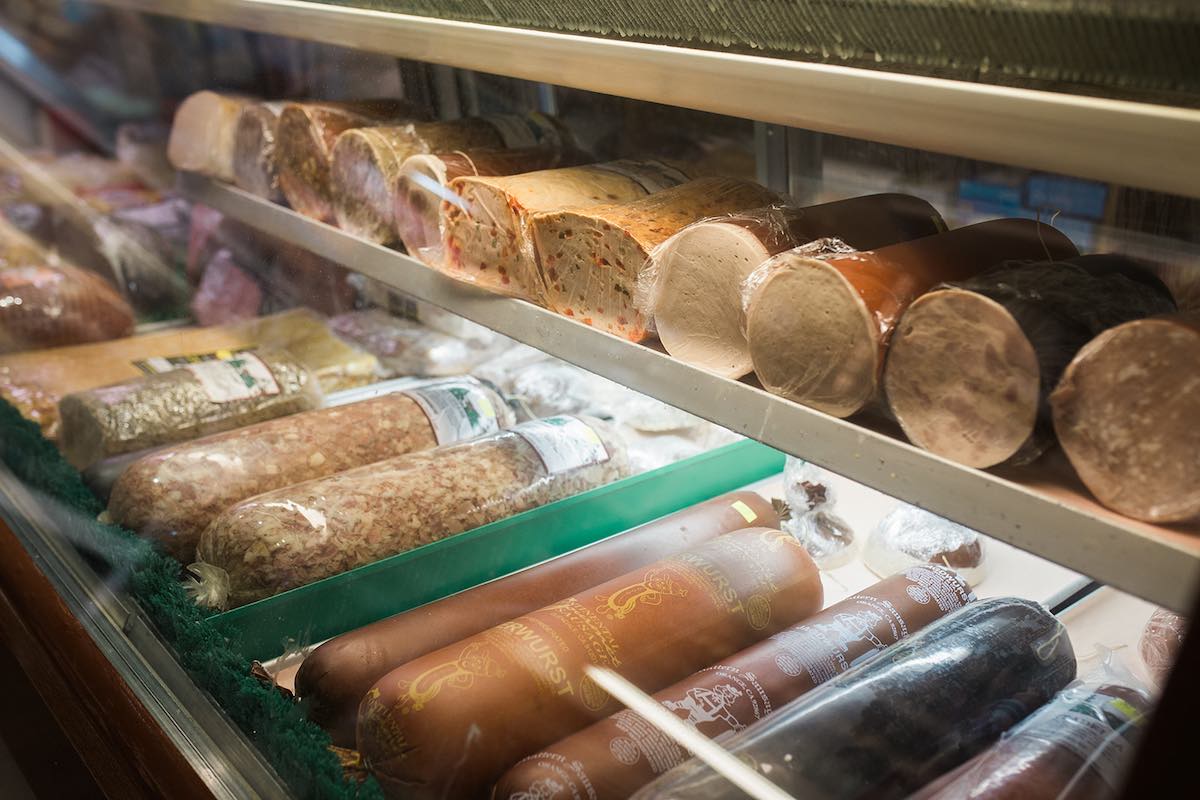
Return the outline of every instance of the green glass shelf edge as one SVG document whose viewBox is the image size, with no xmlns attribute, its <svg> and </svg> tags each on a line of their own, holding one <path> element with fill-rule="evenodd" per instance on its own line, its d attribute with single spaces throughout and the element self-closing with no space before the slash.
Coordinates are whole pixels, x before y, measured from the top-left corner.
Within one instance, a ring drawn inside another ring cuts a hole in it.
<svg viewBox="0 0 1200 800">
<path fill-rule="evenodd" d="M 780 472 L 785 462 L 783 453 L 748 439 L 532 510 L 209 618 L 245 657 L 262 661 L 443 597 L 559 555 Z"/>
</svg>

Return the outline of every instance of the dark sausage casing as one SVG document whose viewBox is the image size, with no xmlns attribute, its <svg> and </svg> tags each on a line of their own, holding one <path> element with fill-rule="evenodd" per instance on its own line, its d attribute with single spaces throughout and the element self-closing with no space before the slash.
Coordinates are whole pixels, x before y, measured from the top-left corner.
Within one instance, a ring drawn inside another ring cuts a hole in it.
<svg viewBox="0 0 1200 800">
<path fill-rule="evenodd" d="M 859 663 L 867 661 L 891 645 L 974 599 L 969 587 L 952 569 L 924 564 L 888 578 L 755 645 L 654 694 L 655 699 L 709 739 L 740 730 L 788 702 Z M 497 800 L 518 800 L 536 795 L 538 788 L 553 785 L 570 787 L 565 797 L 587 797 L 591 800 L 622 800 L 656 777 L 686 760 L 690 754 L 637 713 L 627 708 L 519 762 L 499 781 L 492 796 Z"/>
<path fill-rule="evenodd" d="M 821 608 L 822 589 L 818 569 L 796 539 L 777 530 L 753 528 L 731 533 L 495 627 L 396 669 L 370 689 L 360 708 L 357 741 L 364 760 L 389 796 L 419 798 L 480 797 L 520 758 L 617 711 L 621 705 L 585 675 L 588 665 L 610 668 L 651 693 L 808 616 Z"/>
<path fill-rule="evenodd" d="M 308 718 L 328 730 L 337 746 L 354 747 L 356 715 L 361 700 L 373 684 L 393 669 L 419 657 L 568 596 L 582 587 L 597 585 L 646 564 L 748 525 L 778 527 L 778 517 L 770 503 L 754 492 L 740 491 L 718 497 L 530 568 L 337 636 L 314 650 L 302 664 L 296 676 L 296 692 L 308 706 Z"/>
</svg>

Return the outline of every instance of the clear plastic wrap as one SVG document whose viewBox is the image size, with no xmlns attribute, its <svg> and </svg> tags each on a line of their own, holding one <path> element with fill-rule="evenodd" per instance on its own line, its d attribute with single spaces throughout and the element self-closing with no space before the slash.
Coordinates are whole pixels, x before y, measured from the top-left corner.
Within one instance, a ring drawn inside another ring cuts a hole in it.
<svg viewBox="0 0 1200 800">
<path fill-rule="evenodd" d="M 506 337 L 456 314 L 401 292 L 379 281 L 357 273 L 351 276 L 350 281 L 364 304 L 382 309 L 394 316 L 419 322 L 431 329 L 464 340 L 481 347 L 489 347 L 500 342 L 516 344 Z"/>
<path fill-rule="evenodd" d="M 1052 700 L 1009 731 L 994 746 L 915 795 L 910 800 L 1103 800 L 1117 796 L 1122 786 L 1122 779 L 1145 727 L 1151 704 L 1148 692 L 1109 655 L 1101 667 L 1059 692 Z"/>
<path fill-rule="evenodd" d="M 223 354 L 120 383 L 67 395 L 58 403 L 61 420 L 60 446 L 67 460 L 80 470 L 111 456 L 186 440 L 321 406 L 321 388 L 311 373 L 290 353 L 262 349 Z"/>
<path fill-rule="evenodd" d="M 263 303 L 263 292 L 258 282 L 235 262 L 233 255 L 229 250 L 223 248 L 215 253 L 204 268 L 203 276 L 191 300 L 190 309 L 195 320 L 202 325 L 226 324 L 253 318 L 258 314 Z"/>
<path fill-rule="evenodd" d="M 1088 255 L 1064 261 L 1007 264 L 964 282 L 941 285 L 916 300 L 905 313 L 890 344 L 884 380 L 889 406 L 910 439 L 919 446 L 969 466 L 984 468 L 1004 462 L 1018 465 L 1034 461 L 1054 443 L 1048 398 L 1072 358 L 1095 334 L 1126 321 L 1176 311 L 1170 291 L 1153 273 L 1127 257 L 1116 255 Z"/>
<path fill-rule="evenodd" d="M 842 418 L 860 411 L 877 398 L 887 344 L 901 313 L 920 295 L 943 281 L 963 280 L 1010 259 L 1066 259 L 1079 254 L 1068 238 L 1049 225 L 1026 219 L 1000 219 L 867 251 L 813 254 L 810 248 L 782 252 L 767 261 L 747 277 L 743 293 L 747 338 L 755 373 L 768 391 Z"/>
<path fill-rule="evenodd" d="M 506 346 L 506 339 L 493 337 L 470 339 L 462 338 L 434 330 L 414 320 L 392 316 L 379 308 L 340 315 L 330 321 L 331 330 L 376 356 L 385 376 L 440 376 L 464 374 L 488 360 Z"/>
<path fill-rule="evenodd" d="M 903 194 L 878 194 L 804 208 L 777 205 L 703 219 L 684 228 L 654 248 L 638 280 L 634 306 L 652 320 L 665 349 L 676 358 L 727 377 L 738 378 L 752 371 L 752 364 L 745 337 L 745 318 L 740 296 L 742 282 L 751 271 L 772 256 L 810 241 L 835 236 L 861 250 L 931 235 L 946 228 L 939 214 L 925 201 Z"/>
<path fill-rule="evenodd" d="M 234 178 L 234 146 L 239 115 L 244 107 L 255 101 L 245 96 L 201 90 L 185 98 L 176 111 L 168 143 L 168 159 L 176 169 L 196 172 L 231 183 Z"/>
<path fill-rule="evenodd" d="M 199 602 L 220 608 L 236 606 L 327 577 L 545 504 L 624 477 L 628 472 L 624 443 L 604 422 L 573 417 L 555 417 L 526 423 L 493 436 L 403 456 L 260 495 L 226 510 L 203 532 L 198 549 L 198 563 L 189 568 L 200 578 L 195 590 Z"/>
<path fill-rule="evenodd" d="M 108 507 L 109 519 L 160 543 L 169 553 L 187 564 L 193 559 L 200 534 L 220 512 L 255 495 L 398 456 L 493 434 L 514 424 L 513 415 L 502 396 L 472 378 L 464 378 L 416 385 L 363 401 L 300 413 L 245 427 L 157 451 L 127 468 L 113 486 Z M 220 472 L 220 480 L 212 480 L 214 470 Z"/>
<path fill-rule="evenodd" d="M 633 341 L 640 341 L 653 334 L 652 321 L 637 306 L 633 296 L 652 249 L 687 225 L 714 214 L 739 211 L 773 202 L 777 195 L 756 183 L 733 179 L 709 177 L 690 181 L 638 199 L 583 208 L 555 209 L 533 217 L 529 227 L 547 293 L 548 308 Z"/>
<path fill-rule="evenodd" d="M 451 197 L 442 204 L 444 260 L 440 268 L 449 276 L 501 294 L 519 297 L 545 306 L 546 290 L 529 230 L 532 217 L 540 212 L 631 201 L 686 181 L 689 177 L 665 162 L 628 160 L 505 176 L 465 176 L 450 182 Z"/>
<path fill-rule="evenodd" d="M 974 602 L 833 679 L 722 743 L 735 757 L 791 795 L 806 800 L 899 800 L 982 751 L 1004 732 L 1054 696 L 1075 677 L 1076 661 L 1064 626 L 1037 603 L 1015 598 L 996 598 Z M 694 758 L 638 792 L 635 800 L 741 798 L 744 793 L 707 765 Z"/>
<path fill-rule="evenodd" d="M 331 331 L 328 319 L 308 309 L 302 308 L 254 319 L 242 324 L 252 339 L 263 347 L 285 350 L 299 360 L 318 379 L 322 392 L 332 392 L 364 385 L 377 379 L 380 372 L 379 362 L 374 355 L 345 342 Z"/>
<path fill-rule="evenodd" d="M 858 552 L 858 541 L 854 531 L 844 519 L 836 513 L 837 495 L 823 470 L 801 459 L 787 456 L 783 475 L 785 499 L 789 513 L 781 523 L 781 528 L 795 536 L 800 541 L 822 570 L 834 569 L 850 562 Z"/>
<path fill-rule="evenodd" d="M 241 110 L 236 124 L 234 148 L 234 181 L 237 186 L 259 197 L 280 203 L 284 199 L 279 184 L 276 157 L 276 131 L 279 118 L 284 106 L 283 102 L 263 102 L 245 105 Z"/>
<path fill-rule="evenodd" d="M 1156 685 L 1162 686 L 1170 672 L 1182 646 L 1189 624 L 1188 618 L 1168 610 L 1160 608 L 1153 612 L 1142 633 L 1138 646 L 1139 654 L 1147 672 Z"/>
<path fill-rule="evenodd" d="M 863 554 L 863 562 L 875 574 L 883 576 L 916 564 L 931 563 L 953 568 L 959 572 L 973 585 L 979 585 L 987 575 L 987 558 L 986 537 L 971 529 L 914 506 L 903 503 L 883 518 L 867 538 Z"/>
</svg>

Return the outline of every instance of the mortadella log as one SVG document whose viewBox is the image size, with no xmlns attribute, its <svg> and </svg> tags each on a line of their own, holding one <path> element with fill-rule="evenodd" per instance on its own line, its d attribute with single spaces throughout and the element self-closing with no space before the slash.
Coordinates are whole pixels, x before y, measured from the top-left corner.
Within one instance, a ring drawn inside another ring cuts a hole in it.
<svg viewBox="0 0 1200 800">
<path fill-rule="evenodd" d="M 975 599 L 966 583 L 950 569 L 930 565 L 915 567 L 878 583 L 765 640 L 656 693 L 652 698 L 710 739 L 739 730 L 857 664 L 865 662 L 912 633 Z M 500 779 L 493 794 L 494 800 L 522 800 L 553 783 L 569 789 L 563 797 L 587 797 L 591 800 L 623 800 L 664 772 L 686 761 L 689 756 L 672 738 L 628 708 L 522 760 Z"/>
<path fill-rule="evenodd" d="M 1036 603 L 1016 598 L 995 598 L 972 603 L 885 650 L 881 655 L 848 671 L 722 743 L 734 756 L 794 797 L 817 800 L 900 800 L 983 750 L 1005 731 L 1051 698 L 1075 677 L 1076 661 L 1067 633 L 1061 623 Z M 637 792 L 636 800 L 741 798 L 742 791 L 694 758 Z"/>
<path fill-rule="evenodd" d="M 442 205 L 445 259 L 442 269 L 449 276 L 503 294 L 519 297 L 545 306 L 545 286 L 538 267 L 529 227 L 531 218 L 539 212 L 631 201 L 687 181 L 689 176 L 663 161 L 625 161 L 541 171 L 511 176 L 464 176 L 449 183 L 453 197 Z"/>
<path fill-rule="evenodd" d="M 328 730 L 337 746 L 354 747 L 357 709 L 368 689 L 391 670 L 424 655 L 564 598 L 584 587 L 599 584 L 632 570 L 732 531 L 748 526 L 778 527 L 778 517 L 771 504 L 754 492 L 742 491 L 718 497 L 538 565 L 338 636 L 315 649 L 303 662 L 296 676 L 296 692 L 308 706 L 308 718 Z"/>
<path fill-rule="evenodd" d="M 279 118 L 285 104 L 281 102 L 249 103 L 242 108 L 236 124 L 233 161 L 234 185 L 259 197 L 278 203 L 284 200 L 279 184 L 276 156 L 276 137 Z"/>
<path fill-rule="evenodd" d="M 639 283 L 636 301 L 640 309 L 652 318 L 663 346 L 673 357 L 726 377 L 740 378 L 753 370 L 745 332 L 745 316 L 741 299 L 741 284 L 750 272 L 775 254 L 817 239 L 835 237 L 861 251 L 935 234 L 947 228 L 935 208 L 919 198 L 898 194 L 879 194 L 802 208 L 775 206 L 695 222 L 674 235 L 651 253 L 651 263 Z"/>
<path fill-rule="evenodd" d="M 176 169 L 195 172 L 226 182 L 232 182 L 235 174 L 234 167 L 235 140 L 239 116 L 243 108 L 254 101 L 247 97 L 210 91 L 200 91 L 188 96 L 176 110 L 168 142 L 167 152 L 169 161 Z"/>
<path fill-rule="evenodd" d="M 514 424 L 512 413 L 498 393 L 471 378 L 460 378 L 416 387 L 351 404 L 303 412 L 230 431 L 154 452 L 129 466 L 114 484 L 108 506 L 111 520 L 161 544 L 167 552 L 186 564 L 193 560 L 200 535 L 216 516 L 235 504 L 262 493 L 410 453 L 495 433 Z M 213 470 L 219 470 L 221 479 L 213 480 Z"/>
<path fill-rule="evenodd" d="M 579 162 L 579 156 L 564 152 L 561 148 L 533 147 L 516 149 L 477 149 L 410 156 L 401 166 L 395 189 L 395 223 L 398 237 L 410 255 L 435 268 L 440 268 L 444 256 L 441 206 L 444 200 L 454 201 L 449 185 L 451 181 L 463 176 L 504 176 L 571 165 Z"/>
<path fill-rule="evenodd" d="M 889 406 L 909 438 L 920 447 L 972 467 L 989 467 L 1005 462 L 1020 464 L 1032 462 L 1054 442 L 1048 397 L 1077 351 L 1101 331 L 1130 320 L 1175 311 L 1175 303 L 1168 288 L 1149 271 L 1121 255 L 1089 255 L 1063 261 L 1009 264 L 960 283 L 944 285 L 916 299 L 901 318 L 888 349 L 884 385 Z"/>
<path fill-rule="evenodd" d="M 775 255 L 747 278 L 744 295 L 747 319 L 747 338 L 756 375 L 769 391 L 840 418 L 861 410 L 877 397 L 886 347 L 896 322 L 911 302 L 940 282 L 965 279 L 1009 259 L 1069 258 L 1078 254 L 1073 244 L 1054 228 L 1031 220 L 1009 219 L 985 222 L 871 251 L 809 255 L 807 246 Z"/>
<path fill-rule="evenodd" d="M 548 308 L 632 341 L 640 341 L 652 334 L 651 322 L 633 300 L 641 272 L 646 268 L 650 251 L 685 226 L 709 216 L 754 208 L 776 201 L 775 193 L 751 181 L 712 177 L 695 180 L 631 202 L 547 212 L 532 218 L 531 231 L 546 291 Z"/>
<path fill-rule="evenodd" d="M 589 664 L 610 667 L 644 690 L 653 692 L 810 615 L 821 607 L 822 591 L 818 569 L 801 545 L 791 536 L 776 530 L 753 528 L 725 535 L 582 592 L 420 658 L 389 673 L 369 690 L 360 708 L 357 737 L 360 753 L 388 796 L 414 798 L 481 797 L 516 760 L 617 711 L 620 704 L 585 674 Z"/>
<path fill-rule="evenodd" d="M 1132 321 L 1105 331 L 1083 347 L 1071 362 L 1050 398 L 1055 433 L 1080 479 L 1102 504 L 1130 517 L 1156 523 L 1188 521 L 1200 515 L 1200 424 L 1200 315 L 1180 314 Z"/>
<path fill-rule="evenodd" d="M 563 134 L 557 122 L 542 114 L 502 115 L 349 130 L 339 137 L 333 149 L 331 171 L 335 216 L 342 229 L 374 242 L 388 244 L 397 240 L 395 221 L 395 188 L 402 164 L 412 155 L 471 148 L 524 148 L 542 146 L 557 149 L 562 146 Z"/>
<path fill-rule="evenodd" d="M 399 122 L 421 116 L 403 101 L 377 100 L 345 103 L 288 103 L 281 112 L 276 129 L 276 162 L 280 189 L 290 206 L 300 214 L 326 222 L 334 222 L 333 196 L 330 177 L 331 155 L 337 137 L 348 129 Z"/>
</svg>

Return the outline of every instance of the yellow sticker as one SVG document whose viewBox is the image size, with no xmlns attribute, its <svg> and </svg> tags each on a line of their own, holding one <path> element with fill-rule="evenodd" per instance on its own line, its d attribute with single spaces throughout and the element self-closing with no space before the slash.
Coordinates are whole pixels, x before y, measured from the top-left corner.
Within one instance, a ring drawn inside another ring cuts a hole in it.
<svg viewBox="0 0 1200 800">
<path fill-rule="evenodd" d="M 1128 718 L 1135 721 L 1141 716 L 1140 712 L 1125 700 L 1121 698 L 1114 698 L 1109 705 L 1126 716 Z"/>
<path fill-rule="evenodd" d="M 753 523 L 757 518 L 756 513 L 743 501 L 739 500 L 732 503 L 731 507 L 739 513 L 744 518 L 747 523 Z"/>
<path fill-rule="evenodd" d="M 229 360 L 233 358 L 233 352 L 229 350 L 219 350 L 215 352 L 216 357 L 221 360 Z"/>
<path fill-rule="evenodd" d="M 480 410 L 485 418 L 492 419 L 496 418 L 496 412 L 489 398 L 484 395 L 480 395 L 478 405 Z"/>
</svg>

